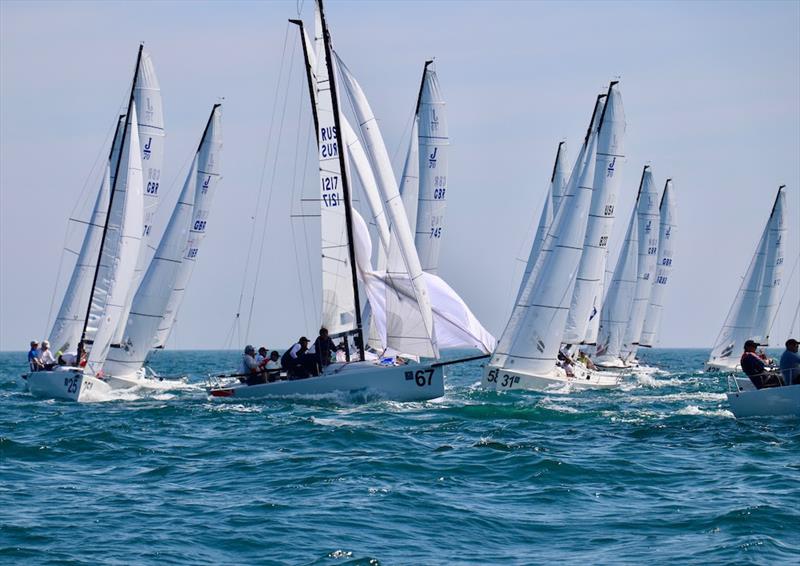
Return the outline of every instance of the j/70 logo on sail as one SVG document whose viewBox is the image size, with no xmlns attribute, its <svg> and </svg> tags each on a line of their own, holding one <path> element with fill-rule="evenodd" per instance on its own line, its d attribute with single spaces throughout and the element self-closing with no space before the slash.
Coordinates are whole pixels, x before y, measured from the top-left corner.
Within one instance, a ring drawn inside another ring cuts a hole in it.
<svg viewBox="0 0 800 566">
<path fill-rule="evenodd" d="M 147 143 L 144 145 L 143 150 L 143 160 L 149 160 L 149 159 L 151 155 L 151 147 L 152 137 L 149 137 Z"/>
<path fill-rule="evenodd" d="M 607 167 L 607 177 L 613 177 L 614 172 L 615 170 L 615 165 L 616 157 L 614 157 Z"/>
<path fill-rule="evenodd" d="M 431 153 L 428 160 L 429 164 L 429 168 L 436 168 L 437 159 L 438 147 L 435 147 L 433 153 Z"/>
</svg>

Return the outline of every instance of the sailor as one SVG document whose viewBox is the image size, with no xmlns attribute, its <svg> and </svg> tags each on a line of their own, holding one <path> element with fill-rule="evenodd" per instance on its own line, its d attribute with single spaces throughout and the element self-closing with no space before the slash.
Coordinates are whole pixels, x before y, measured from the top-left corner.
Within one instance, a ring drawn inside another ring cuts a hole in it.
<svg viewBox="0 0 800 566">
<path fill-rule="evenodd" d="M 795 339 L 791 338 L 785 342 L 786 349 L 781 357 L 779 366 L 783 379 L 784 385 L 796 385 L 800 384 L 800 354 L 798 354 L 798 347 L 800 343 Z"/>
<path fill-rule="evenodd" d="M 58 364 L 66 366 L 76 366 L 78 360 L 77 356 L 77 352 L 66 352 L 58 355 Z"/>
<path fill-rule="evenodd" d="M 319 331 L 319 335 L 315 340 L 313 349 L 318 359 L 319 366 L 323 371 L 331 362 L 331 353 L 335 352 L 337 348 L 333 341 L 329 336 L 328 330 L 323 326 Z"/>
<path fill-rule="evenodd" d="M 262 367 L 266 363 L 267 357 L 267 349 L 263 346 L 258 349 L 258 353 L 255 357 L 255 360 L 258 365 Z"/>
<path fill-rule="evenodd" d="M 49 343 L 47 340 L 43 340 L 41 344 L 40 360 L 43 365 L 44 369 L 48 370 L 52 369 L 56 364 L 57 366 L 57 361 L 49 347 Z"/>
<path fill-rule="evenodd" d="M 578 361 L 584 364 L 587 369 L 592 370 L 596 370 L 597 368 L 587 353 L 579 349 L 578 357 Z"/>
<path fill-rule="evenodd" d="M 316 356 L 308 353 L 308 348 L 309 340 L 303 335 L 292 347 L 285 352 L 281 358 L 281 364 L 283 368 L 287 370 L 290 378 L 305 378 L 313 375 L 317 375 L 316 368 Z"/>
<path fill-rule="evenodd" d="M 742 369 L 750 379 L 756 389 L 761 389 L 767 387 L 776 387 L 781 385 L 780 377 L 776 374 L 768 372 L 764 362 L 756 351 L 759 344 L 752 340 L 747 340 L 744 344 L 744 352 L 740 360 L 740 364 Z"/>
<path fill-rule="evenodd" d="M 281 367 L 280 362 L 280 354 L 276 351 L 274 349 L 264 363 L 264 369 L 267 373 L 267 380 L 271 382 L 276 381 L 279 377 Z"/>
<path fill-rule="evenodd" d="M 241 365 L 239 370 L 240 380 L 250 385 L 252 385 L 265 382 L 263 375 L 259 375 L 260 368 L 256 362 L 255 357 L 256 352 L 254 347 L 251 345 L 247 345 L 244 350 Z"/>
<path fill-rule="evenodd" d="M 40 354 L 39 345 L 38 341 L 32 340 L 30 343 L 30 349 L 28 353 L 28 360 L 31 371 L 37 371 L 42 370 L 44 366 L 40 358 Z"/>
</svg>

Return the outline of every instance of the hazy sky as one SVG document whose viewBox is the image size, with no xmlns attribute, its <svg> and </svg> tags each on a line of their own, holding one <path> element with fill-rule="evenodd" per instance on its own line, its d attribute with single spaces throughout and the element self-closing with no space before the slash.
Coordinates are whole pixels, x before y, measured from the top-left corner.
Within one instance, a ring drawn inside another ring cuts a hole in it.
<svg viewBox="0 0 800 566">
<path fill-rule="evenodd" d="M 539 214 L 557 143 L 566 138 L 572 164 L 597 94 L 618 76 L 627 116 L 626 155 L 612 257 L 616 255 L 644 163 L 650 163 L 659 186 L 672 176 L 678 205 L 679 234 L 660 341 L 663 346 L 710 346 L 718 333 L 768 215 L 778 184 L 788 184 L 789 231 L 785 285 L 800 246 L 800 2 L 336 2 L 325 4 L 335 48 L 361 82 L 374 108 L 399 174 L 423 62 L 434 55 L 447 107 L 451 140 L 448 205 L 440 274 L 461 294 L 487 328 L 498 337 L 506 322 L 521 274 L 524 241 Z M 68 215 L 82 215 L 98 184 L 97 156 L 108 152 L 109 134 L 128 91 L 139 40 L 152 55 L 163 93 L 167 134 L 164 176 L 173 188 L 162 196 L 161 224 L 172 207 L 212 104 L 224 95 L 223 170 L 204 245 L 171 344 L 178 348 L 225 348 L 237 308 L 246 265 L 252 282 L 264 231 L 264 253 L 249 341 L 284 349 L 300 334 L 314 334 L 319 312 L 319 258 L 318 228 L 312 219 L 289 219 L 290 212 L 311 212 L 299 199 L 316 191 L 316 164 L 306 157 L 312 133 L 297 33 L 285 23 L 302 7 L 302 17 L 311 22 L 311 2 L 1 2 L 0 15 L 0 349 L 24 349 L 31 338 L 45 336 Z M 795 275 L 773 332 L 774 343 L 782 343 L 798 301 L 800 274 Z M 53 310 L 57 310 L 70 265 L 63 267 Z M 258 217 L 253 252 L 246 257 L 254 216 Z M 252 291 L 246 291 L 241 317 L 247 318 Z M 259 186 L 263 186 L 261 210 L 256 210 Z"/>
</svg>

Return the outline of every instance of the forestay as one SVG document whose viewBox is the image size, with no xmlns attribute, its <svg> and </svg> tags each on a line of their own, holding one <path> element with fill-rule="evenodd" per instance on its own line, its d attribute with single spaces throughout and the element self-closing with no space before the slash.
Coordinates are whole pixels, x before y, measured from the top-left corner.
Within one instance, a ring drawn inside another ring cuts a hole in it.
<svg viewBox="0 0 800 566">
<path fill-rule="evenodd" d="M 131 292 L 141 241 L 143 226 L 143 198 L 142 169 L 138 130 L 138 123 L 135 105 L 130 104 L 120 161 L 117 165 L 118 173 L 112 186 L 111 200 L 106 229 L 89 316 L 87 321 L 85 338 L 93 342 L 88 357 L 87 370 L 89 374 L 94 375 L 100 372 L 113 339 L 117 339 L 120 322 L 129 311 L 133 293 Z"/>
<path fill-rule="evenodd" d="M 673 192 L 672 180 L 668 179 L 665 184 L 659 209 L 660 215 L 659 229 L 658 256 L 654 282 L 640 341 L 640 346 L 654 347 L 663 312 L 663 304 L 665 293 L 673 266 L 675 232 L 676 228 L 676 213 Z"/>
<path fill-rule="evenodd" d="M 504 368 L 534 375 L 545 375 L 553 371 L 563 336 L 567 313 L 582 252 L 588 214 L 590 206 L 596 156 L 597 133 L 591 128 L 586 146 L 583 163 L 576 163 L 572 176 L 580 175 L 578 182 L 564 196 L 542 250 L 537 260 L 537 266 L 529 279 L 498 346 L 490 362 L 491 366 Z"/>
<path fill-rule="evenodd" d="M 615 81 L 610 84 L 598 127 L 597 163 L 593 183 L 592 201 L 581 260 L 566 325 L 564 342 L 571 344 L 586 342 L 589 323 L 597 315 L 602 303 L 602 285 L 608 257 L 608 245 L 615 222 L 615 210 L 624 160 L 623 144 L 626 125 L 621 95 Z"/>
<path fill-rule="evenodd" d="M 626 329 L 621 356 L 624 361 L 629 362 L 634 359 L 641 335 L 653 285 L 658 249 L 659 221 L 659 199 L 658 190 L 653 180 L 652 172 L 649 167 L 645 167 L 643 178 L 637 201 L 638 246 L 637 277 L 636 291 L 628 324 Z"/>
<path fill-rule="evenodd" d="M 86 225 L 84 237 L 74 268 L 64 294 L 60 308 L 49 335 L 49 340 L 55 352 L 76 349 L 82 333 L 90 294 L 106 218 L 111 187 L 109 163 L 105 165 L 102 179 L 91 215 Z M 119 117 L 109 157 L 118 155 L 125 125 L 125 115 Z"/>
</svg>

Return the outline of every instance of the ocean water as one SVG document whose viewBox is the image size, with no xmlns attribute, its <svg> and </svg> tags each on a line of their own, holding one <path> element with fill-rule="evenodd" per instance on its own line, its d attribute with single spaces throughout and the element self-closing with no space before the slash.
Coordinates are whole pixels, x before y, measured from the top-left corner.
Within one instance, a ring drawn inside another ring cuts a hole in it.
<svg viewBox="0 0 800 566">
<path fill-rule="evenodd" d="M 153 368 L 166 374 L 189 372 L 189 382 L 169 390 L 127 392 L 102 403 L 84 404 L 37 399 L 25 392 L 17 376 L 25 369 L 25 353 L 0 353 L 0 562 L 10 564 L 526 564 L 565 563 L 798 564 L 800 554 L 800 421 L 789 419 L 735 420 L 727 408 L 724 377 L 700 373 L 707 350 L 646 350 L 640 357 L 663 372 L 631 380 L 621 390 L 542 394 L 530 392 L 491 393 L 479 390 L 480 362 L 448 368 L 446 397 L 432 402 L 401 404 L 368 397 L 330 396 L 311 399 L 252 402 L 208 401 L 201 386 L 206 373 L 236 365 L 236 352 L 162 352 Z"/>
</svg>

